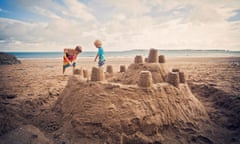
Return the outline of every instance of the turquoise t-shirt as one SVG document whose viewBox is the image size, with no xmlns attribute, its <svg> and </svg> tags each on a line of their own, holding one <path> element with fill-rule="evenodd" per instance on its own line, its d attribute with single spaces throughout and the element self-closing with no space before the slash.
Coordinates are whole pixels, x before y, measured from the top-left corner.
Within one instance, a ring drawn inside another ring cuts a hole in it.
<svg viewBox="0 0 240 144">
<path fill-rule="evenodd" d="M 104 61 L 105 59 L 104 55 L 104 51 L 102 47 L 101 47 L 97 49 L 99 50 L 98 51 L 99 61 Z"/>
</svg>

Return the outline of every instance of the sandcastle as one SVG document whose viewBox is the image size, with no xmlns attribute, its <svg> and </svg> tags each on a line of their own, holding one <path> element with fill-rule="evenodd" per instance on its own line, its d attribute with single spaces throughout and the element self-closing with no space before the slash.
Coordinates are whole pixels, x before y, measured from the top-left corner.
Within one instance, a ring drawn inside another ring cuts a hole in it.
<svg viewBox="0 0 240 144">
<path fill-rule="evenodd" d="M 161 57 L 160 62 L 156 50 L 151 50 L 149 56 L 150 61 L 143 63 L 142 56 L 136 56 L 133 64 L 129 65 L 128 69 L 121 65 L 120 70 L 123 73 L 117 73 L 114 78 L 108 78 L 103 82 L 95 82 L 104 80 L 104 73 L 102 68 L 92 67 L 91 80 L 94 82 L 79 81 L 74 76 L 68 84 L 73 86 L 71 86 L 63 92 L 60 103 L 64 118 L 69 119 L 67 131 L 74 131 L 80 141 L 87 143 L 115 143 L 119 144 L 132 143 L 178 143 L 179 139 L 172 141 L 167 141 L 169 136 L 165 132 L 169 130 L 170 136 L 173 131 L 179 131 L 178 126 L 185 130 L 190 126 L 194 125 L 194 133 L 201 133 L 201 124 L 209 121 L 208 115 L 201 103 L 195 98 L 185 81 L 184 73 L 181 71 L 173 72 L 167 69 L 165 58 Z M 117 82 L 113 80 L 117 77 Z M 111 70 L 106 71 L 111 73 Z"/>
</svg>

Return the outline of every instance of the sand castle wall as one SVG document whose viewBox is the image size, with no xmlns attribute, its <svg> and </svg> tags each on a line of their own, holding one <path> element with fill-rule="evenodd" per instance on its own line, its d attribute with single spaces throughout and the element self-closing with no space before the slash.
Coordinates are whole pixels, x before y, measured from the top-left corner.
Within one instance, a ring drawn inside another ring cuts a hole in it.
<svg viewBox="0 0 240 144">
<path fill-rule="evenodd" d="M 103 81 L 104 79 L 104 73 L 102 68 L 93 67 L 92 70 L 91 77 L 91 81 Z"/>
</svg>

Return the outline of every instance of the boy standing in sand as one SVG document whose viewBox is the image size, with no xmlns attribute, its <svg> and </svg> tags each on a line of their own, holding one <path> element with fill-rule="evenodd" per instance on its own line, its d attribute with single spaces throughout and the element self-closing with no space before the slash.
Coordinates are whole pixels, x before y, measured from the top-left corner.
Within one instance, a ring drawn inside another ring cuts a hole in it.
<svg viewBox="0 0 240 144">
<path fill-rule="evenodd" d="M 63 65 L 63 75 L 64 73 L 66 68 L 72 66 L 73 68 L 73 73 L 76 65 L 76 62 L 78 54 L 82 52 L 82 47 L 80 46 L 75 46 L 77 47 L 73 50 L 74 49 L 70 50 L 72 49 L 64 49 Z"/>
<path fill-rule="evenodd" d="M 96 40 L 94 43 L 95 47 L 98 48 L 98 52 L 94 60 L 96 63 L 97 58 L 99 58 L 98 62 L 98 66 L 101 67 L 103 67 L 105 63 L 104 51 L 102 47 L 102 42 L 100 40 Z"/>
</svg>

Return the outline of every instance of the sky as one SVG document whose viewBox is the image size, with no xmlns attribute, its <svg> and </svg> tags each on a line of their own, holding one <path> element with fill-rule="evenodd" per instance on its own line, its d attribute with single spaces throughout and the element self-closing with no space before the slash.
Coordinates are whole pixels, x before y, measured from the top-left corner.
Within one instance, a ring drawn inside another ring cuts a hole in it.
<svg viewBox="0 0 240 144">
<path fill-rule="evenodd" d="M 229 50 L 240 51 L 240 0 L 43 0 L 39 1 L 35 0 L 0 0 L 0 51 L 57 51 L 61 51 L 65 48 L 73 48 L 77 45 L 81 45 L 86 51 L 96 51 L 93 42 L 97 39 L 102 40 L 104 50 L 109 51 L 119 51 L 137 49 L 145 49 L 154 48 L 167 50 L 170 49 L 210 49 Z"/>
</svg>

